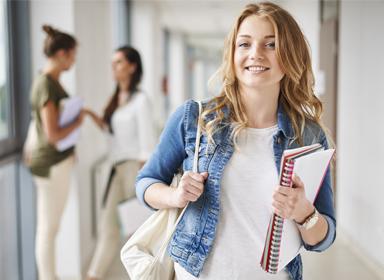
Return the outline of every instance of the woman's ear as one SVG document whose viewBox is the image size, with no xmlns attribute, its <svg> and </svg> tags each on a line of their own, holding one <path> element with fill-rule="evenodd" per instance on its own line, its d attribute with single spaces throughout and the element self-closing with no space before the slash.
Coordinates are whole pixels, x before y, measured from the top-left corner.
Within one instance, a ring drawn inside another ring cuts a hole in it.
<svg viewBox="0 0 384 280">
<path fill-rule="evenodd" d="M 61 63 L 65 61 L 67 56 L 67 54 L 65 50 L 63 49 L 59 49 L 54 55 L 54 57 L 57 61 Z"/>
<path fill-rule="evenodd" d="M 135 63 L 130 63 L 129 66 L 129 74 L 131 74 L 135 73 L 137 66 L 137 64 Z"/>
<path fill-rule="evenodd" d="M 60 49 L 56 51 L 53 56 L 55 58 L 59 58 L 63 56 L 64 52 L 64 50 L 62 49 Z"/>
</svg>

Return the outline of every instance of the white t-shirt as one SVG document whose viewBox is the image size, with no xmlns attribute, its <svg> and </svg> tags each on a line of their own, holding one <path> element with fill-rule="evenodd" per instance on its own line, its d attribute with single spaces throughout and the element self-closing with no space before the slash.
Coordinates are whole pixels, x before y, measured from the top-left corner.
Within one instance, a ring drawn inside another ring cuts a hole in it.
<svg viewBox="0 0 384 280">
<path fill-rule="evenodd" d="M 235 150 L 231 158 L 225 167 L 222 177 L 220 199 L 221 207 L 215 242 L 198 280 L 215 279 L 225 280 L 248 279 L 275 279 L 284 280 L 289 279 L 288 273 L 284 270 L 275 275 L 267 273 L 261 269 L 260 262 L 267 232 L 267 227 L 271 214 L 273 191 L 278 184 L 278 175 L 274 159 L 273 146 L 273 136 L 277 130 L 277 125 L 272 127 L 263 129 L 247 128 L 240 133 L 238 140 L 239 150 Z M 187 272 L 179 265 L 175 264 L 176 280 L 193 280 L 197 279 Z"/>
<path fill-rule="evenodd" d="M 116 162 L 129 159 L 133 160 L 146 161 L 152 152 L 156 144 L 156 134 L 152 117 L 152 110 L 149 98 L 142 92 L 135 93 L 130 101 L 124 105 L 117 108 L 112 116 L 111 123 L 113 133 L 110 138 L 109 148 L 110 150 L 110 157 L 112 161 Z"/>
</svg>

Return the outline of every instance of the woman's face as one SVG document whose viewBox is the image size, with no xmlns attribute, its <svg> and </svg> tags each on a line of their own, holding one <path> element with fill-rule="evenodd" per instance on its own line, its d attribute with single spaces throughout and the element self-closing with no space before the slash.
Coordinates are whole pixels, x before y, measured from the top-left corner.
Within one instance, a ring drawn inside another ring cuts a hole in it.
<svg viewBox="0 0 384 280">
<path fill-rule="evenodd" d="M 284 75 L 278 62 L 275 49 L 275 36 L 273 26 L 269 20 L 255 15 L 252 15 L 243 20 L 239 28 L 235 44 L 234 61 L 235 72 L 240 88 L 247 89 L 262 89 L 266 87 L 279 86 L 280 82 Z"/>
<path fill-rule="evenodd" d="M 124 53 L 117 51 L 119 52 L 115 52 L 112 58 L 112 67 L 114 78 L 117 82 L 124 81 L 128 79 L 135 72 L 136 68 L 136 64 L 129 62 L 125 57 Z"/>
<path fill-rule="evenodd" d="M 70 69 L 73 65 L 75 62 L 77 50 L 76 47 L 75 48 L 68 50 L 60 50 L 57 52 L 57 56 L 58 60 L 60 63 L 63 70 L 66 71 Z"/>
</svg>

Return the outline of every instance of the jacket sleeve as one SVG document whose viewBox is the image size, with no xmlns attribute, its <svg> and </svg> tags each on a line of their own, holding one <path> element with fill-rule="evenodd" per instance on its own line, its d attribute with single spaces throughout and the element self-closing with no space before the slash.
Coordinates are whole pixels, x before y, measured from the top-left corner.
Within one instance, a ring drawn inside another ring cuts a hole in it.
<svg viewBox="0 0 384 280">
<path fill-rule="evenodd" d="M 185 141 L 184 139 L 185 131 L 184 124 L 186 103 L 177 109 L 170 117 L 162 133 L 158 144 L 154 152 L 139 173 L 136 179 L 136 194 L 138 199 L 147 206 L 151 208 L 144 200 L 144 195 L 149 186 L 155 183 L 162 183 L 170 185 L 174 176 L 178 170 L 186 156 L 184 145 Z"/>
<path fill-rule="evenodd" d="M 307 250 L 320 252 L 323 251 L 332 245 L 336 237 L 336 223 L 334 205 L 333 193 L 332 188 L 330 167 L 328 167 L 326 174 L 319 192 L 314 204 L 319 213 L 324 216 L 328 224 L 328 230 L 326 235 L 324 239 L 317 244 L 312 246 L 304 243 L 304 246 Z M 324 134 L 320 142 L 325 149 L 328 149 L 328 143 L 326 138 Z"/>
</svg>

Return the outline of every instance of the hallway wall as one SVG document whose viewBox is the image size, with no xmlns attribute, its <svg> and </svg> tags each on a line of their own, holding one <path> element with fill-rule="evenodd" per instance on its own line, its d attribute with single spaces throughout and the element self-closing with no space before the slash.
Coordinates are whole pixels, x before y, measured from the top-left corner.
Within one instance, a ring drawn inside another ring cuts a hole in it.
<svg viewBox="0 0 384 280">
<path fill-rule="evenodd" d="M 384 57 L 382 51 L 384 47 L 384 38 L 379 28 L 384 25 L 382 14 L 384 7 L 384 1 L 341 1 L 340 36 L 339 77 L 338 98 L 338 145 L 337 150 L 338 170 L 337 183 L 338 187 L 337 200 L 338 227 L 340 233 L 344 233 L 350 240 L 352 245 L 364 255 L 375 261 L 378 269 L 384 270 L 384 205 L 383 201 L 384 193 L 382 174 L 383 170 L 384 147 L 382 143 L 384 139 L 384 131 L 381 126 L 384 119 L 383 105 L 384 101 L 384 85 L 382 81 L 384 74 Z"/>
</svg>

